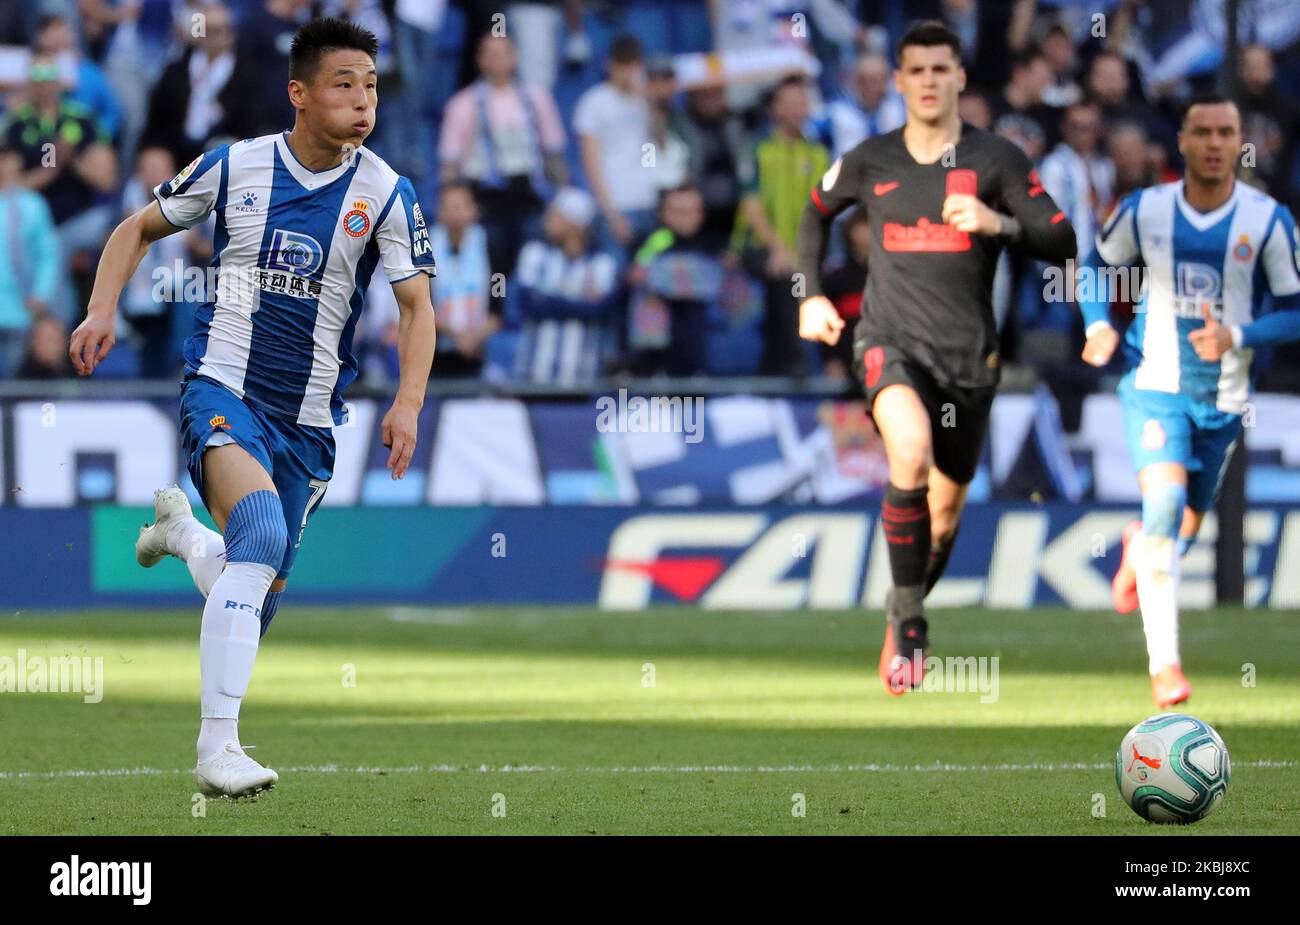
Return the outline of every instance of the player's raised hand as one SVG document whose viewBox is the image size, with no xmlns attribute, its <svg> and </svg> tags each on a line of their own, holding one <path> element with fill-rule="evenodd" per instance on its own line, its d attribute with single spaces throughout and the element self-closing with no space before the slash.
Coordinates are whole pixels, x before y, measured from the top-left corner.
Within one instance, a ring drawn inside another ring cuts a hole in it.
<svg viewBox="0 0 1300 925">
<path fill-rule="evenodd" d="M 86 318 L 74 331 L 70 338 L 69 356 L 77 373 L 82 376 L 89 376 L 103 359 L 105 359 L 115 343 L 115 316 L 91 312 Z"/>
<path fill-rule="evenodd" d="M 1110 360 L 1119 342 L 1118 332 L 1108 324 L 1099 324 L 1097 328 L 1087 339 L 1082 352 L 1082 359 L 1087 363 L 1095 367 L 1104 367 Z"/>
<path fill-rule="evenodd" d="M 801 302 L 799 313 L 799 334 L 801 338 L 833 345 L 837 343 L 844 327 L 844 321 L 829 299 L 824 296 L 815 296 Z"/>
<path fill-rule="evenodd" d="M 1208 362 L 1218 362 L 1233 346 L 1231 329 L 1220 324 L 1213 314 L 1208 304 L 1203 304 L 1202 311 L 1206 326 L 1189 332 L 1188 337 L 1198 356 Z"/>
<path fill-rule="evenodd" d="M 418 409 L 397 400 L 386 414 L 381 423 L 381 433 L 384 445 L 390 448 L 390 454 L 386 466 L 391 472 L 394 480 L 403 478 L 412 460 L 417 438 Z"/>
<path fill-rule="evenodd" d="M 944 201 L 942 215 L 943 221 L 960 231 L 976 234 L 989 235 L 998 235 L 1002 229 L 1001 219 L 996 212 L 973 195 L 967 194 L 949 194 Z"/>
</svg>

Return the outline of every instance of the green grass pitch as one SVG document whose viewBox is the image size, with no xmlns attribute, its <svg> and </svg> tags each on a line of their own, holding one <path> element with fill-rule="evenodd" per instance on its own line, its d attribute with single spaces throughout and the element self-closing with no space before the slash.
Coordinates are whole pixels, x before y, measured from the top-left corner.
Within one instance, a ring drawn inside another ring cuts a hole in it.
<svg viewBox="0 0 1300 925">
<path fill-rule="evenodd" d="M 568 609 L 283 608 L 261 651 L 240 729 L 254 756 L 282 773 L 279 788 L 252 801 L 209 801 L 197 815 L 192 773 L 198 684 L 198 606 L 189 610 L 0 616 L 0 655 L 103 657 L 103 702 L 88 705 L 78 693 L 0 693 L 0 833 L 560 833 L 1057 833 L 1102 834 L 1296 833 L 1300 827 L 1300 619 L 1296 613 L 1226 609 L 1183 616 L 1184 663 L 1196 690 L 1187 711 L 1215 725 L 1229 745 L 1235 768 L 1226 801 L 1210 818 L 1185 829 L 1152 826 L 1136 817 L 1118 796 L 1111 765 L 1125 730 L 1153 712 L 1138 619 L 1046 608 L 1029 612 L 937 611 L 931 616 L 935 655 L 999 656 L 999 699 L 983 704 L 979 693 L 884 694 L 875 672 L 881 626 L 879 614 L 810 612 L 745 614 L 666 608 L 628 615 Z M 1246 663 L 1253 665 L 1254 685 L 1242 684 Z"/>
</svg>

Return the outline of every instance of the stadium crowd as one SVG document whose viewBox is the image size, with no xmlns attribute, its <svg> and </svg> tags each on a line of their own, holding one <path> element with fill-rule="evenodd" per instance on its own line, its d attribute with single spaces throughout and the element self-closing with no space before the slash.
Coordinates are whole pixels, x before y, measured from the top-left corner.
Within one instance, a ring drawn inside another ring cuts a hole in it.
<svg viewBox="0 0 1300 925">
<path fill-rule="evenodd" d="M 288 129 L 293 115 L 285 93 L 289 37 L 312 15 L 349 15 L 379 36 L 380 110 L 369 146 L 414 182 L 429 214 L 438 272 L 433 289 L 440 343 L 432 375 L 577 386 L 608 374 L 849 376 L 848 340 L 824 352 L 794 337 L 797 301 L 791 289 L 795 233 L 810 187 L 837 157 L 863 139 L 901 126 L 905 114 L 890 82 L 893 40 L 915 18 L 943 18 L 962 38 L 968 85 L 959 102 L 965 121 L 1015 140 L 1036 163 L 1044 186 L 1075 224 L 1081 257 L 1116 200 L 1134 188 L 1178 178 L 1178 102 L 1220 80 L 1226 42 L 1222 0 L 1049 2 L 1014 0 L 556 0 L 547 3 L 457 0 L 0 0 L 0 210 L 0 379 L 67 377 L 66 334 L 83 313 L 98 254 L 113 226 L 201 152 L 220 143 Z M 1295 208 L 1300 195 L 1300 6 L 1285 0 L 1243 0 L 1237 94 L 1249 146 L 1240 177 Z M 213 257 L 210 225 L 156 243 L 122 298 L 119 345 L 98 375 L 173 379 L 204 288 L 181 285 Z M 1042 266 L 1005 254 L 996 290 L 1004 357 L 1046 381 L 1059 396 L 1090 391 L 1099 373 L 1076 362 L 1083 329 L 1075 304 L 1044 301 Z M 356 346 L 363 381 L 380 386 L 396 380 L 396 305 L 380 273 L 368 294 Z M 857 317 L 870 258 L 870 229 L 861 215 L 849 213 L 829 254 L 825 286 L 846 320 Z M 1300 356 L 1280 352 L 1261 363 L 1263 388 L 1300 392 Z"/>
</svg>

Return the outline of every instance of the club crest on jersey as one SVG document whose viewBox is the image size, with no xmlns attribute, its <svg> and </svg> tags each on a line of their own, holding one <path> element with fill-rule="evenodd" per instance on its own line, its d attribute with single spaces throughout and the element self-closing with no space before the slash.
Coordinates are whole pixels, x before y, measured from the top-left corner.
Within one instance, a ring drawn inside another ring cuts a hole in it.
<svg viewBox="0 0 1300 925">
<path fill-rule="evenodd" d="M 309 235 L 277 228 L 273 232 L 270 251 L 267 261 L 267 268 L 284 271 L 297 275 L 308 276 L 315 274 L 320 267 L 323 260 L 323 249 L 318 241 Z"/>
<path fill-rule="evenodd" d="M 351 237 L 358 238 L 365 236 L 370 229 L 370 220 L 366 212 L 360 209 L 353 209 L 344 216 L 342 222 L 344 231 Z"/>
<path fill-rule="evenodd" d="M 1234 258 L 1240 261 L 1248 261 L 1253 254 L 1253 250 L 1247 235 L 1243 234 L 1234 248 L 1233 253 Z"/>
</svg>

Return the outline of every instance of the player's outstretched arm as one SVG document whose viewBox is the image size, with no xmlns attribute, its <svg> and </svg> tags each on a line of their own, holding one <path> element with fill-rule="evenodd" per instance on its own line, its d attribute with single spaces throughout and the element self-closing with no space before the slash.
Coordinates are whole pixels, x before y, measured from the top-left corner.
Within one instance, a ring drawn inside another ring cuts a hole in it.
<svg viewBox="0 0 1300 925">
<path fill-rule="evenodd" d="M 121 292 L 136 270 L 151 244 L 182 229 L 165 219 L 157 202 L 153 201 L 140 210 L 123 220 L 109 237 L 100 259 L 86 317 L 73 333 L 70 340 L 69 355 L 78 375 L 89 376 L 114 346 L 117 305 Z"/>
<path fill-rule="evenodd" d="M 399 387 L 393 404 L 381 422 L 381 432 L 384 444 L 391 449 L 387 465 L 395 480 L 403 477 L 412 459 L 417 439 L 418 416 L 424 401 L 436 343 L 435 318 L 430 295 L 430 279 L 423 271 L 392 285 L 400 313 L 398 335 Z"/>
</svg>

